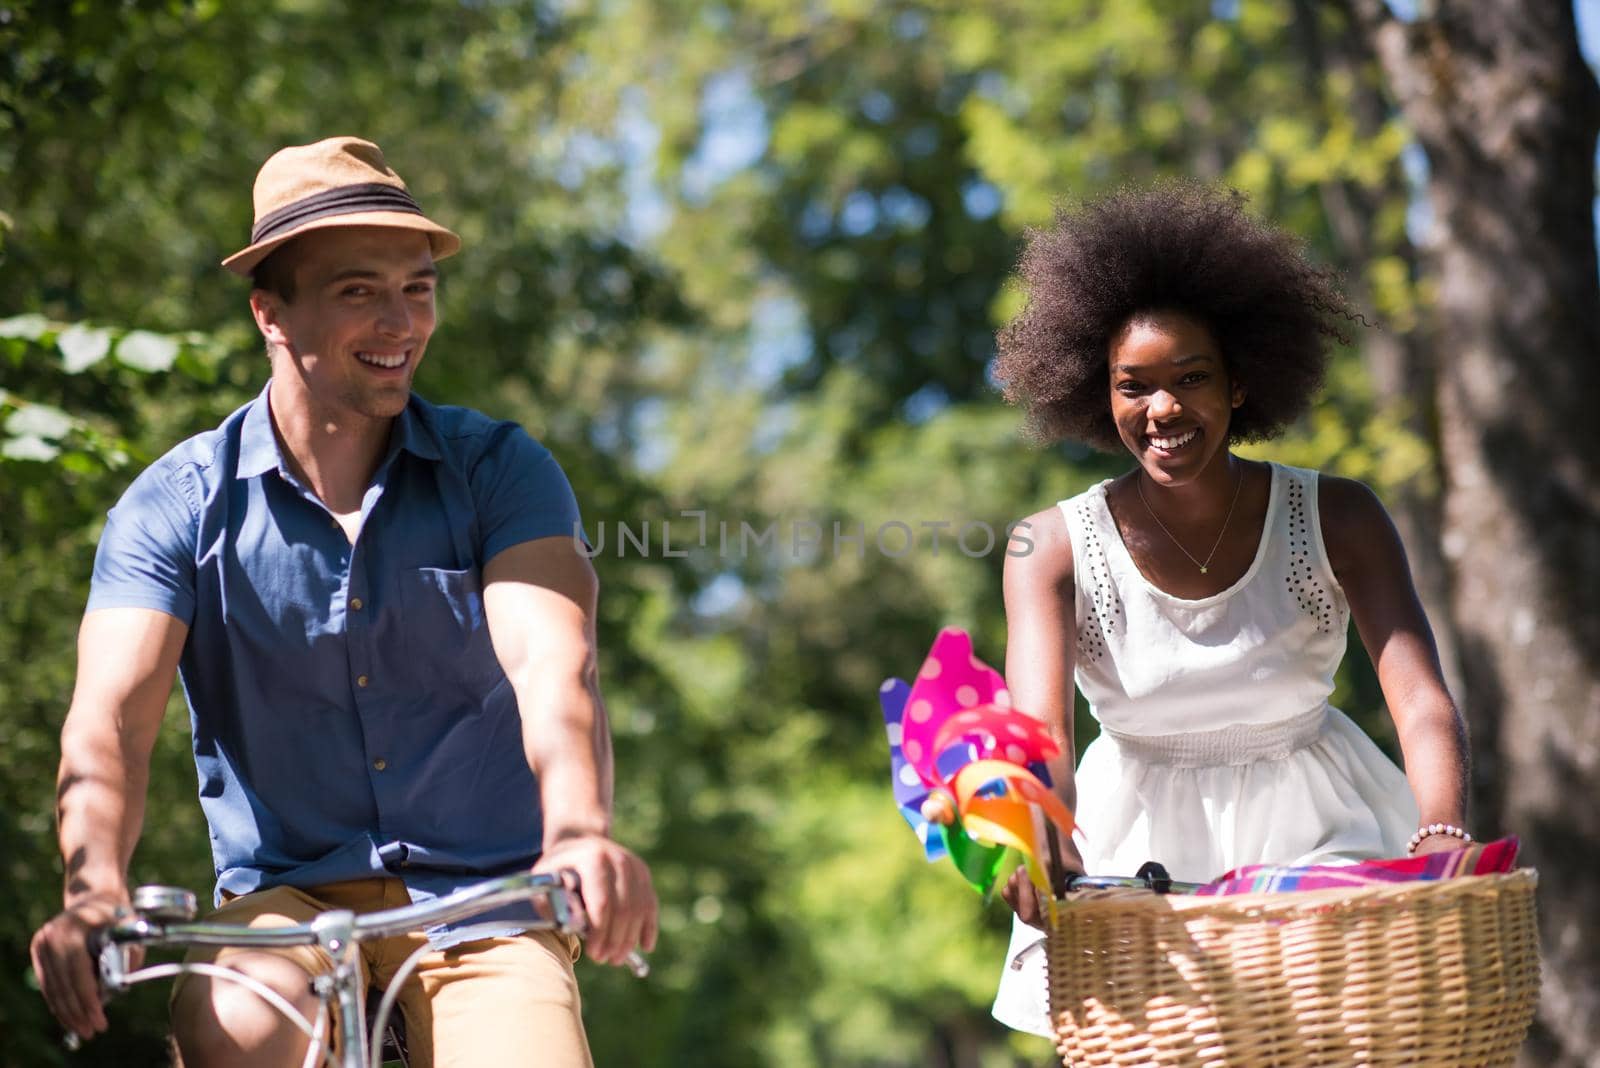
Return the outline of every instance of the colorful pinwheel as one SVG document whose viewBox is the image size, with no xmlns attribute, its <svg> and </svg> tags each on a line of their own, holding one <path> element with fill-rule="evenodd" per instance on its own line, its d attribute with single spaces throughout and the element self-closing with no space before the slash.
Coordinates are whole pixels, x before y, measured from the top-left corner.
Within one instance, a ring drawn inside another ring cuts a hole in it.
<svg viewBox="0 0 1600 1068">
<path fill-rule="evenodd" d="M 895 800 L 923 844 L 930 862 L 948 854 L 965 879 L 988 898 L 1011 850 L 1020 853 L 1035 886 L 1049 890 L 1040 859 L 1046 820 L 1070 836 L 1073 825 L 1072 815 L 1050 789 L 1045 763 L 1060 751 L 1041 722 L 1013 709 L 1003 677 L 974 655 L 969 634 L 958 629 L 944 629 L 939 634 L 912 685 L 893 677 L 879 691 L 888 735 Z"/>
</svg>

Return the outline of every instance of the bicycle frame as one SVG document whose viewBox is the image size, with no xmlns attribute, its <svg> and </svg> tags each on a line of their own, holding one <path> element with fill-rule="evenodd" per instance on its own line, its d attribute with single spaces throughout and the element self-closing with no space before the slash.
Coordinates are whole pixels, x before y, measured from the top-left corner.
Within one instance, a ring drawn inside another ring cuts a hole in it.
<svg viewBox="0 0 1600 1068">
<path fill-rule="evenodd" d="M 307 923 L 273 928 L 253 928 L 230 924 L 192 922 L 196 905 L 191 892 L 162 887 L 141 887 L 134 893 L 134 914 L 105 930 L 99 957 L 100 978 L 107 993 L 121 992 L 135 983 L 190 971 L 239 982 L 253 990 L 311 1038 L 305 1065 L 334 1062 L 322 1031 L 331 1003 L 336 1009 L 341 1046 L 340 1068 L 364 1068 L 369 1063 L 365 995 L 358 950 L 362 941 L 408 933 L 474 916 L 500 906 L 525 901 L 535 905 L 542 918 L 522 929 L 552 929 L 579 936 L 586 932 L 585 915 L 578 891 L 567 887 L 559 874 L 519 873 L 481 882 L 435 900 L 359 915 L 349 910 L 328 910 Z M 264 949 L 319 945 L 333 961 L 333 969 L 313 977 L 311 985 L 321 1004 L 315 1025 L 270 989 L 230 969 L 213 966 L 174 964 L 129 971 L 127 949 L 135 945 L 159 947 L 209 946 Z M 423 946 L 404 964 L 391 983 L 376 1018 L 378 1034 L 412 965 L 429 947 Z M 628 959 L 629 968 L 640 978 L 648 974 L 648 965 L 636 951 Z M 373 1048 L 369 1062 L 376 1066 L 379 1052 Z"/>
</svg>

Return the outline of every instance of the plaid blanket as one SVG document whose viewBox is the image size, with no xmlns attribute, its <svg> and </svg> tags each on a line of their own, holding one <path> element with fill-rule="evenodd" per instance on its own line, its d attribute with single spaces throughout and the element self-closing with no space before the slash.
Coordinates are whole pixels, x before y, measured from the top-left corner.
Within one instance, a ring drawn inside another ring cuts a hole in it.
<svg viewBox="0 0 1600 1068">
<path fill-rule="evenodd" d="M 1320 865 L 1297 867 L 1266 865 L 1249 865 L 1232 870 L 1194 892 L 1200 896 L 1224 896 L 1259 892 L 1307 890 L 1448 879 L 1465 876 L 1506 872 L 1514 868 L 1520 841 L 1513 836 L 1486 843 L 1475 843 L 1461 849 L 1410 857 L 1373 860 L 1346 865 Z"/>
</svg>

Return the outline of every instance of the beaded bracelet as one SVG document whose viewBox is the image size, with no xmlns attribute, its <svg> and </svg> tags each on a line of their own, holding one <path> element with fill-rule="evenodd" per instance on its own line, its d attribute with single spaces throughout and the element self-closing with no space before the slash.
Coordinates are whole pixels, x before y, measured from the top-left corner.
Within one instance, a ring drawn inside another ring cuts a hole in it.
<svg viewBox="0 0 1600 1068">
<path fill-rule="evenodd" d="M 1464 843 L 1470 843 L 1474 841 L 1473 837 L 1464 829 L 1451 824 L 1443 823 L 1435 823 L 1421 826 L 1411 837 L 1407 846 L 1407 854 L 1414 854 L 1422 841 L 1429 837 L 1444 834 L 1460 839 Z"/>
</svg>

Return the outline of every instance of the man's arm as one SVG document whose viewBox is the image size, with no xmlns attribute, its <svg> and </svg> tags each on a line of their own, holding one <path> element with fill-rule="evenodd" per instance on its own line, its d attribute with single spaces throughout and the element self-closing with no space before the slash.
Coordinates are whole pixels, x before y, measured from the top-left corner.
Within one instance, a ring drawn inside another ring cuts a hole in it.
<svg viewBox="0 0 1600 1068">
<path fill-rule="evenodd" d="M 591 929 L 586 946 L 591 958 L 619 965 L 636 946 L 653 949 L 657 927 L 657 905 L 648 870 L 641 858 L 611 840 L 612 754 L 608 724 L 599 692 L 595 627 L 598 580 L 588 560 L 579 553 L 571 536 L 563 535 L 519 543 L 495 555 L 484 568 L 485 608 L 495 651 L 518 699 L 526 757 L 539 782 L 544 831 L 543 852 L 535 870 L 575 869 L 579 875 Z"/>
<path fill-rule="evenodd" d="M 54 1016 L 69 1030 L 85 1037 L 106 1029 L 94 966 L 84 946 L 89 929 L 110 922 L 115 908 L 128 902 L 127 869 L 142 827 L 150 758 L 189 627 L 165 612 L 139 608 L 110 608 L 87 613 L 80 628 L 76 690 L 63 728 L 57 806 L 60 845 L 65 865 L 64 910 L 36 932 L 30 951 L 43 995 Z"/>
</svg>

